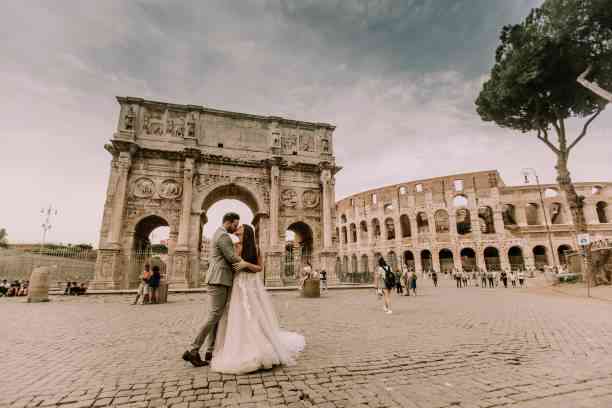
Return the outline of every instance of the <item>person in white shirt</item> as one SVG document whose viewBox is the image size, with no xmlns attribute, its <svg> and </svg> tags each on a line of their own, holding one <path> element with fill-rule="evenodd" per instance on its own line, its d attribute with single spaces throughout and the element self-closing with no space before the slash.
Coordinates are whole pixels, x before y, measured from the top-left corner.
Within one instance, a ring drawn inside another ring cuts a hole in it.
<svg viewBox="0 0 612 408">
<path fill-rule="evenodd" d="M 518 276 L 519 284 L 521 288 L 524 286 L 525 279 L 525 275 L 523 271 L 522 270 L 518 272 Z"/>
<path fill-rule="evenodd" d="M 516 288 L 516 284 L 517 276 L 516 272 L 512 270 L 510 273 L 510 280 L 513 288 Z"/>
</svg>

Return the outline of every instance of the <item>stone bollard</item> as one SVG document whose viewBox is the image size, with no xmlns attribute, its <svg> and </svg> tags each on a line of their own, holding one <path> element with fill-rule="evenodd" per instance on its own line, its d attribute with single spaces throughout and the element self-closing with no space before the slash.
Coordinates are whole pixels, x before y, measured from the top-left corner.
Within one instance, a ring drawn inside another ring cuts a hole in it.
<svg viewBox="0 0 612 408">
<path fill-rule="evenodd" d="M 304 285 L 301 291 L 302 296 L 308 298 L 316 298 L 320 297 L 320 280 L 318 279 L 307 279 L 304 283 Z"/>
<path fill-rule="evenodd" d="M 34 269 L 30 277 L 28 291 L 28 297 L 27 301 L 32 303 L 39 302 L 48 302 L 49 300 L 48 294 L 49 288 L 49 277 L 50 267 L 38 267 Z"/>
<path fill-rule="evenodd" d="M 167 281 L 160 281 L 160 283 L 158 289 L 158 298 L 157 300 L 159 304 L 166 303 L 167 303 L 168 288 L 169 286 Z"/>
</svg>

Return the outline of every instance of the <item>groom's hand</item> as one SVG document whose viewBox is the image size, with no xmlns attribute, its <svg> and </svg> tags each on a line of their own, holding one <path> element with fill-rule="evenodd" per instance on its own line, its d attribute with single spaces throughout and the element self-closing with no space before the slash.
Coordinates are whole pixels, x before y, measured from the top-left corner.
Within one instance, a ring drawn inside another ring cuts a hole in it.
<svg viewBox="0 0 612 408">
<path fill-rule="evenodd" d="M 243 269 L 246 269 L 248 265 L 248 263 L 242 260 L 240 262 L 236 263 L 233 264 L 232 267 L 235 272 L 237 272 Z"/>
</svg>

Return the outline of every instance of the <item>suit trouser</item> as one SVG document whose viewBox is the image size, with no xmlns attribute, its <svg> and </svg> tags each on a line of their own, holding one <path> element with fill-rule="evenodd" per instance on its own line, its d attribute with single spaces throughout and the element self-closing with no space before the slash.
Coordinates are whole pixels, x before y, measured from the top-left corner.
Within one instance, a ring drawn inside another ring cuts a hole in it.
<svg viewBox="0 0 612 408">
<path fill-rule="evenodd" d="M 191 345 L 191 350 L 199 350 L 206 340 L 206 351 L 213 351 L 218 323 L 224 312 L 231 287 L 220 285 L 208 285 L 207 289 L 209 296 L 209 309 L 206 321 L 199 331 L 195 339 Z"/>
</svg>

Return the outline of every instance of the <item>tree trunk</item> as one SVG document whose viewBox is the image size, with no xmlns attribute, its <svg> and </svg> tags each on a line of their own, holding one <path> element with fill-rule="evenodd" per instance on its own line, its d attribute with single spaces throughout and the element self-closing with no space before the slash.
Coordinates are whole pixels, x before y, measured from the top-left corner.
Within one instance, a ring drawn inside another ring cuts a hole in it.
<svg viewBox="0 0 612 408">
<path fill-rule="evenodd" d="M 557 164 L 555 167 L 557 171 L 557 181 L 561 190 L 565 193 L 572 217 L 575 228 L 576 234 L 587 233 L 587 223 L 584 214 L 584 207 L 583 203 L 584 197 L 577 194 L 570 175 L 567 164 L 568 153 L 560 152 L 557 155 Z M 585 278 L 590 280 L 595 285 L 608 283 L 604 274 L 600 273 L 593 274 L 591 250 L 590 245 L 586 247 L 586 265 Z"/>
</svg>

